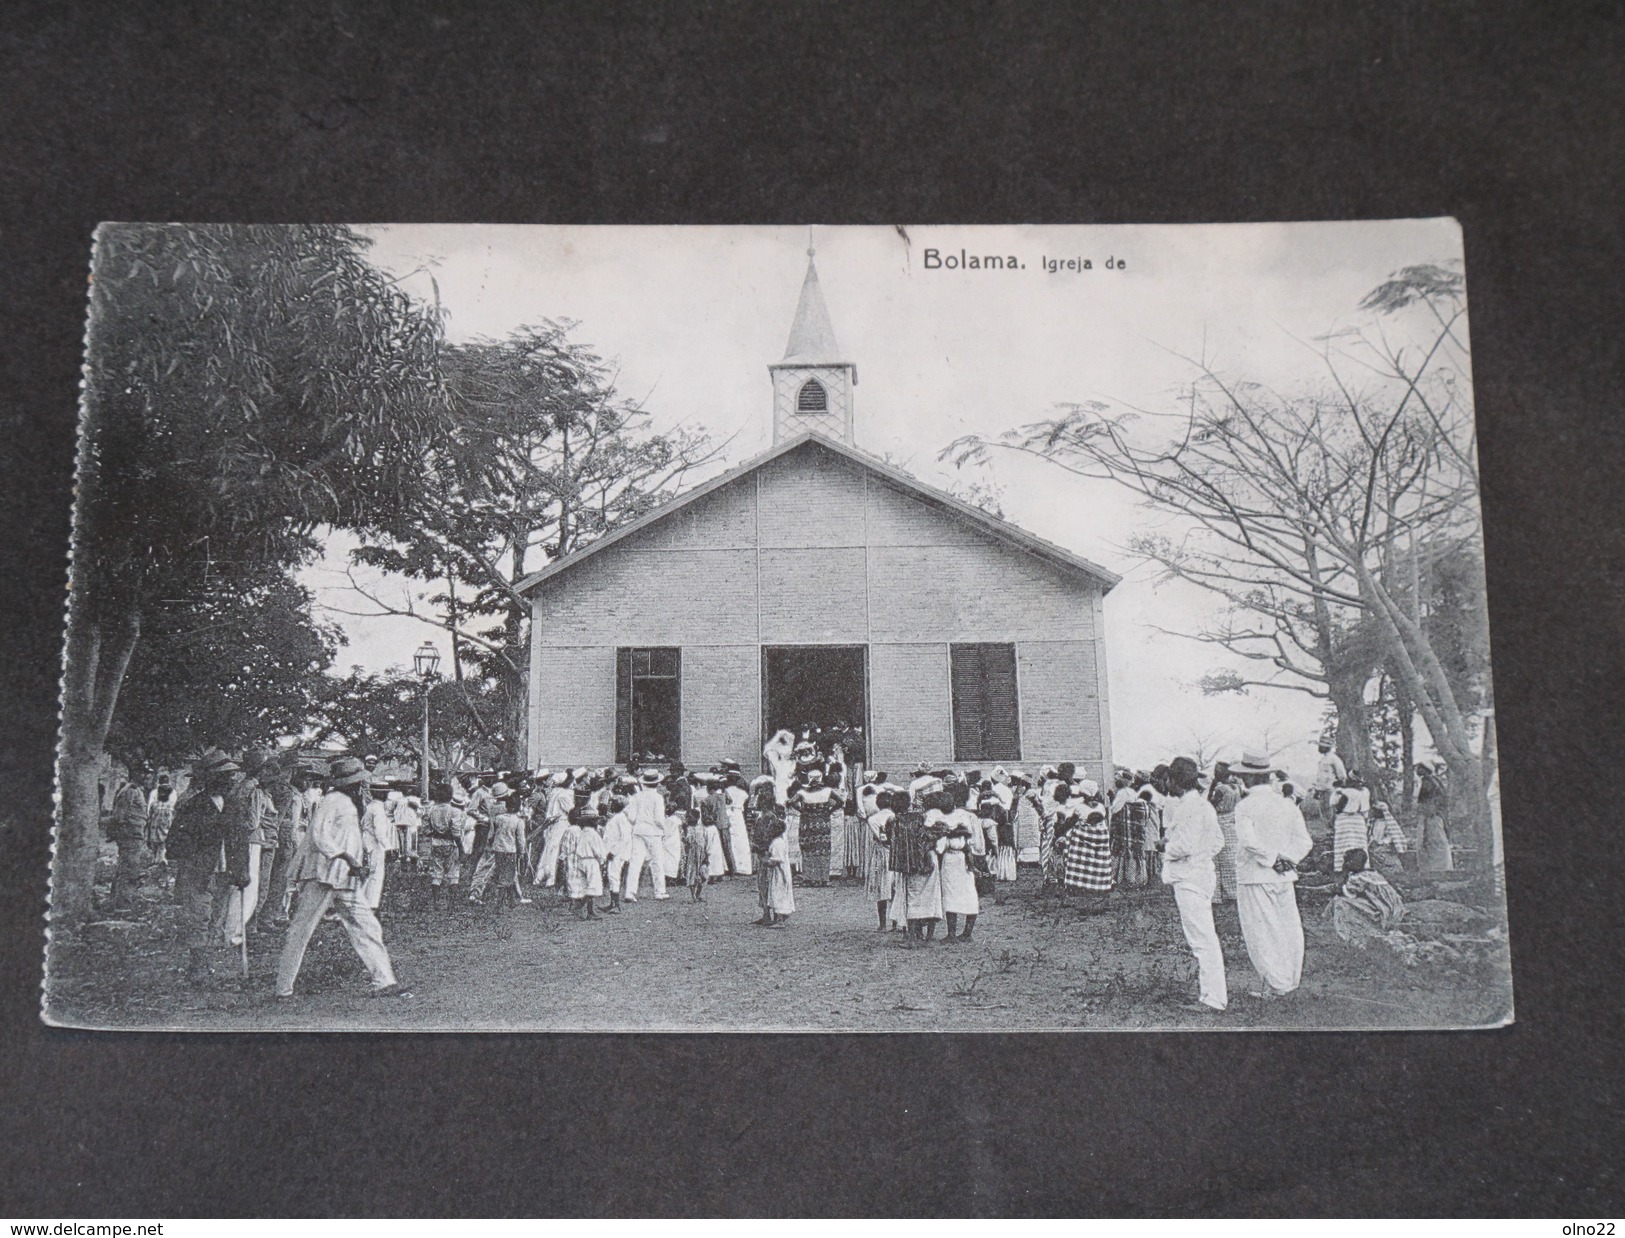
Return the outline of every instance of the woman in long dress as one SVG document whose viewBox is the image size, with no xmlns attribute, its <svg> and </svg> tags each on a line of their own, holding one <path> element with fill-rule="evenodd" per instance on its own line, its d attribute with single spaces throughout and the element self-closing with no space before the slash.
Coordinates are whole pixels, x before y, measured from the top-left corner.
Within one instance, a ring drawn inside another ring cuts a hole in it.
<svg viewBox="0 0 1625 1238">
<path fill-rule="evenodd" d="M 896 815 L 892 794 L 888 792 L 868 798 L 873 810 L 863 822 L 870 836 L 865 876 L 868 895 L 877 905 L 878 931 L 885 932 L 890 927 L 888 911 L 894 897 L 896 878 L 890 867 L 890 830 Z"/>
<path fill-rule="evenodd" d="M 1066 858 L 1066 836 L 1078 824 L 1077 806 L 1071 802 L 1071 788 L 1064 783 L 1053 788 L 1049 800 L 1050 808 L 1043 818 L 1043 833 L 1041 837 L 1041 862 L 1043 873 L 1043 889 L 1047 892 L 1064 889 Z"/>
<path fill-rule="evenodd" d="M 1341 785 L 1332 791 L 1332 804 L 1334 812 L 1333 845 L 1333 871 L 1342 871 L 1347 853 L 1352 850 L 1359 850 L 1369 855 L 1369 792 L 1363 785 L 1358 772 L 1351 772 Z"/>
<path fill-rule="evenodd" d="M 940 835 L 926 824 L 925 814 L 907 813 L 901 817 L 901 839 L 894 834 L 892 846 L 895 852 L 899 845 L 903 846 L 905 912 L 911 940 L 919 944 L 934 939 L 937 924 L 943 917 L 942 893 L 938 873 L 939 863 L 935 848 L 935 838 Z"/>
<path fill-rule="evenodd" d="M 997 903 L 1002 903 L 1005 896 L 1004 888 L 1017 880 L 1018 871 L 1014 824 L 1010 813 L 996 794 L 990 794 L 983 797 L 978 808 L 984 831 L 992 838 L 993 856 L 992 870 L 995 883 L 995 898 Z"/>
<path fill-rule="evenodd" d="M 772 736 L 764 747 L 763 757 L 772 780 L 776 801 L 782 807 L 788 804 L 791 781 L 796 769 L 794 753 L 795 743 L 794 735 L 789 730 L 781 729 Z"/>
<path fill-rule="evenodd" d="M 1208 798 L 1216 814 L 1225 845 L 1215 858 L 1217 878 L 1213 901 L 1236 902 L 1236 862 L 1238 847 L 1235 820 L 1235 809 L 1241 795 L 1231 779 L 1230 768 L 1228 762 L 1219 762 L 1215 766 Z"/>
<path fill-rule="evenodd" d="M 979 900 L 970 863 L 972 830 L 961 822 L 935 844 L 938 858 L 941 907 L 946 919 L 946 941 L 951 942 L 969 942 L 979 910 Z M 964 927 L 962 934 L 958 931 L 962 919 Z"/>
<path fill-rule="evenodd" d="M 804 884 L 822 886 L 828 883 L 832 817 L 836 804 L 834 790 L 815 777 L 814 784 L 792 794 L 792 805 L 799 817 L 802 880 Z"/>
<path fill-rule="evenodd" d="M 751 876 L 754 870 L 746 821 L 745 809 L 749 799 L 742 775 L 736 772 L 730 772 L 724 794 L 726 801 L 730 849 L 736 875 Z"/>
<path fill-rule="evenodd" d="M 1110 832 L 1106 823 L 1104 807 L 1092 804 L 1082 814 L 1082 818 L 1066 835 L 1065 882 L 1068 893 L 1081 896 L 1090 903 L 1100 902 L 1112 890 L 1113 878 Z"/>
<path fill-rule="evenodd" d="M 757 925 L 771 924 L 769 892 L 770 875 L 765 857 L 772 840 L 781 829 L 784 813 L 776 800 L 774 784 L 770 776 L 764 775 L 752 781 L 747 816 L 748 835 L 756 877 L 757 893 L 760 912 Z"/>
<path fill-rule="evenodd" d="M 1415 768 L 1421 777 L 1416 799 L 1417 812 L 1421 823 L 1420 834 L 1420 868 L 1426 872 L 1453 871 L 1454 862 L 1446 824 L 1449 805 L 1448 789 L 1437 771 L 1425 763 L 1418 763 Z"/>
</svg>

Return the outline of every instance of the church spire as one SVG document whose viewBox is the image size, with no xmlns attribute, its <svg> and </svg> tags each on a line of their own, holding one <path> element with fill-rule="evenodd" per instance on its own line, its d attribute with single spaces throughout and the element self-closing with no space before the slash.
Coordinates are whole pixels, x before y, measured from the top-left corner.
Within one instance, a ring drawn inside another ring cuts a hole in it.
<svg viewBox="0 0 1625 1238">
<path fill-rule="evenodd" d="M 815 261 L 815 251 L 809 235 L 808 264 L 783 361 L 787 364 L 823 364 L 840 363 L 841 357 L 819 281 Z"/>
<path fill-rule="evenodd" d="M 827 435 L 852 446 L 853 442 L 853 390 L 857 381 L 856 366 L 842 358 L 818 278 L 811 232 L 809 228 L 808 263 L 784 357 L 769 368 L 774 384 L 774 443 L 809 431 Z"/>
</svg>

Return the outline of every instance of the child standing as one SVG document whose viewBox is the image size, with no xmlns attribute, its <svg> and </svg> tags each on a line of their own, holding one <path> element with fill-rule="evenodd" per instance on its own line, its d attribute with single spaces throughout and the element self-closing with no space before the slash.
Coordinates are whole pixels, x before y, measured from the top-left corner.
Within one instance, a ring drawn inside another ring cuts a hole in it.
<svg viewBox="0 0 1625 1238">
<path fill-rule="evenodd" d="M 565 870 L 566 895 L 575 906 L 577 917 L 589 920 L 597 918 L 596 898 L 603 893 L 603 866 L 608 857 L 607 847 L 596 829 L 601 817 L 589 805 L 571 811 L 570 822 L 574 834 L 566 834 L 560 854 Z"/>
<path fill-rule="evenodd" d="M 707 828 L 702 824 L 699 811 L 690 809 L 684 813 L 684 846 L 683 867 L 692 902 L 702 901 L 707 874 Z"/>
<path fill-rule="evenodd" d="M 609 817 L 604 826 L 603 844 L 605 852 L 605 875 L 609 889 L 610 904 L 602 910 L 609 914 L 621 914 L 623 891 L 627 878 L 629 863 L 633 853 L 633 839 L 631 823 L 626 814 L 627 799 L 620 795 L 612 795 L 608 801 Z"/>
<path fill-rule="evenodd" d="M 890 858 L 891 827 L 895 819 L 895 797 L 889 789 L 868 798 L 868 806 L 872 809 L 864 822 L 871 836 L 867 854 L 866 884 L 869 895 L 877 907 L 878 931 L 885 932 L 888 928 L 888 908 L 894 896 L 896 875 L 891 869 Z M 906 796 L 903 801 L 906 808 Z"/>
<path fill-rule="evenodd" d="M 764 911 L 766 927 L 783 927 L 795 909 L 792 872 L 786 835 L 787 827 L 784 819 L 774 816 L 771 839 L 764 857 L 764 867 L 767 873 L 767 905 Z"/>
<path fill-rule="evenodd" d="M 497 814 L 493 819 L 488 850 L 494 859 L 490 878 L 496 885 L 494 908 L 497 912 L 516 905 L 519 897 L 517 884 L 519 856 L 524 853 L 526 832 L 525 819 L 521 814 L 523 796 L 513 791 L 502 803 L 505 810 Z"/>
</svg>

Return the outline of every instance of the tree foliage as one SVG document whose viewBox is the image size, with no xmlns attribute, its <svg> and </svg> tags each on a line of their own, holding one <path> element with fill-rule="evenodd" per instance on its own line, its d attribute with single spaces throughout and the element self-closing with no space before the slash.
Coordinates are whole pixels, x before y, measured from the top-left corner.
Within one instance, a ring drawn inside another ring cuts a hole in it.
<svg viewBox="0 0 1625 1238">
<path fill-rule="evenodd" d="M 93 265 L 63 708 L 64 853 L 79 855 L 95 835 L 94 772 L 118 708 L 123 682 L 144 628 L 174 632 L 234 595 L 249 594 L 311 556 L 318 526 L 365 529 L 394 518 L 420 494 L 413 482 L 433 441 L 450 429 L 440 367 L 441 329 L 438 315 L 414 303 L 365 259 L 366 239 L 341 226 L 205 226 L 120 224 L 99 229 Z"/>
<path fill-rule="evenodd" d="M 411 614 L 443 628 L 452 635 L 454 678 L 469 670 L 499 696 L 508 763 L 521 761 L 528 666 L 528 603 L 516 587 L 530 572 L 645 514 L 677 493 L 685 479 L 719 454 L 702 427 L 655 432 L 645 411 L 619 394 L 612 367 L 589 347 L 570 339 L 575 323 L 548 321 L 521 328 L 503 340 L 482 339 L 447 351 L 446 369 L 449 396 L 456 410 L 457 432 L 441 445 L 424 476 L 425 502 L 390 522 L 355 553 L 356 562 L 436 585 L 421 607 L 394 602 L 356 583 L 376 613 Z"/>
<path fill-rule="evenodd" d="M 1441 660 L 1429 607 L 1430 581 L 1441 563 L 1453 563 L 1454 606 L 1465 635 L 1485 614 L 1473 408 L 1466 380 L 1465 289 L 1459 273 L 1434 265 L 1399 271 L 1362 301 L 1365 322 L 1314 343 L 1327 379 L 1321 389 L 1284 394 L 1196 361 L 1194 379 L 1178 412 L 1154 413 L 1097 403 L 1064 405 L 1056 417 L 1010 431 L 1000 439 L 960 439 L 942 454 L 961 464 L 985 461 L 994 447 L 1037 456 L 1083 477 L 1113 481 L 1177 520 L 1179 534 L 1144 534 L 1131 547 L 1140 558 L 1223 599 L 1221 621 L 1187 636 L 1214 643 L 1260 668 L 1257 676 L 1216 672 L 1206 687 L 1217 692 L 1268 686 L 1329 697 L 1338 709 L 1338 743 L 1353 764 L 1377 774 L 1368 739 L 1366 687 L 1384 666 L 1422 716 L 1437 748 L 1464 782 L 1479 783 L 1470 714 L 1475 704 Z"/>
<path fill-rule="evenodd" d="M 413 673 L 397 669 L 379 673 L 356 666 L 344 678 L 330 678 L 317 710 L 311 737 L 317 743 L 340 743 L 352 753 L 416 760 L 420 753 L 425 683 Z M 498 764 L 507 738 L 487 725 L 484 717 L 497 715 L 492 686 L 436 679 L 427 684 L 430 721 L 430 760 L 434 769 L 488 769 Z"/>
<path fill-rule="evenodd" d="M 128 763 L 139 760 L 172 766 L 213 744 L 232 750 L 303 731 L 311 719 L 313 705 L 327 694 L 331 680 L 326 673 L 343 638 L 337 629 L 313 618 L 310 593 L 281 572 L 272 572 L 265 584 L 234 593 L 215 592 L 188 606 L 164 608 L 148 622 L 130 663 L 106 747 Z"/>
</svg>

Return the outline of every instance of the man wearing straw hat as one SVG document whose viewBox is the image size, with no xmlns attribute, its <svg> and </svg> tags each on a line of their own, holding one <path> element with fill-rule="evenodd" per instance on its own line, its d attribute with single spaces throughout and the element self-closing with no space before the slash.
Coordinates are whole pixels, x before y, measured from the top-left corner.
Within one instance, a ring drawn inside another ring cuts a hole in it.
<svg viewBox="0 0 1625 1238">
<path fill-rule="evenodd" d="M 369 773 L 363 762 L 349 756 L 334 761 L 329 778 L 331 788 L 314 811 L 295 873 L 299 888 L 294 913 L 281 953 L 275 990 L 278 999 L 290 999 L 309 941 L 330 907 L 335 911 L 370 976 L 374 996 L 411 996 L 397 982 L 378 920 L 363 891 L 367 876 L 360 814 L 368 800 Z"/>
<path fill-rule="evenodd" d="M 210 973 L 209 951 L 225 942 L 217 930 L 224 925 L 230 894 L 237 889 L 221 870 L 225 836 L 225 803 L 240 770 L 236 761 L 218 749 L 208 749 L 194 765 L 190 795 L 176 807 L 167 844 L 169 856 L 177 865 L 175 894 L 182 907 L 190 949 L 188 979 L 199 982 Z"/>
<path fill-rule="evenodd" d="M 661 775 L 655 769 L 648 769 L 640 776 L 638 788 L 629 801 L 625 810 L 632 837 L 632 850 L 625 876 L 624 901 L 636 901 L 643 867 L 647 865 L 650 871 L 656 901 L 667 899 L 664 848 L 666 801 L 661 792 Z"/>
<path fill-rule="evenodd" d="M 1198 1009 L 1218 1012 L 1226 1009 L 1228 998 L 1223 952 L 1213 923 L 1212 900 L 1217 877 L 1214 859 L 1226 844 L 1213 806 L 1204 798 L 1201 787 L 1202 777 L 1194 759 L 1180 755 L 1170 763 L 1169 778 L 1174 795 L 1164 821 L 1164 855 L 1160 880 L 1172 887 L 1185 938 L 1198 966 Z"/>
<path fill-rule="evenodd" d="M 1262 982 L 1254 995 L 1267 1000 L 1287 995 L 1300 984 L 1304 952 L 1304 938 L 1295 891 L 1298 865 L 1311 850 L 1312 842 L 1300 810 L 1271 784 L 1268 757 L 1249 751 L 1231 771 L 1240 776 L 1247 790 L 1236 809 L 1238 915 L 1248 955 Z"/>
</svg>

